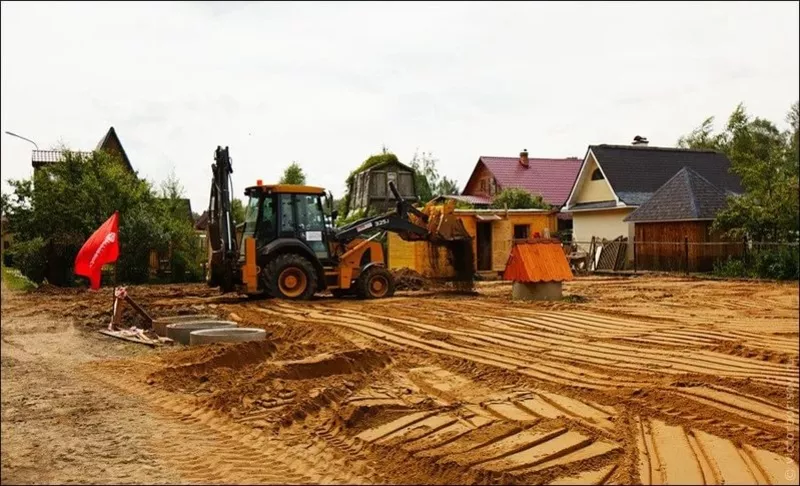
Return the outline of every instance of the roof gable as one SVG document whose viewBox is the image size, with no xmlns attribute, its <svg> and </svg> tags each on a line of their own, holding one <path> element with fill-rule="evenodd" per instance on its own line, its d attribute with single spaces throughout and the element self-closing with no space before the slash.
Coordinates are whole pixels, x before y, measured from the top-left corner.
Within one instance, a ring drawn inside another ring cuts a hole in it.
<svg viewBox="0 0 800 486">
<path fill-rule="evenodd" d="M 553 206 L 560 207 L 566 202 L 581 165 L 581 160 L 576 158 L 561 159 L 529 158 L 529 164 L 527 168 L 521 165 L 518 157 L 503 157 L 481 156 L 465 188 L 469 185 L 469 184 L 481 163 L 491 172 L 501 189 L 512 188 L 520 188 L 532 193 L 541 195 L 545 202 Z"/>
<path fill-rule="evenodd" d="M 123 162 L 131 172 L 134 172 L 132 165 L 113 126 L 111 126 L 107 133 L 99 142 L 95 150 L 103 150 L 107 152 L 119 155 L 122 159 Z"/>
<path fill-rule="evenodd" d="M 730 162 L 726 155 L 720 152 L 708 150 L 695 150 L 661 147 L 617 145 L 602 145 L 589 146 L 598 164 L 602 166 L 604 174 L 617 195 L 626 204 L 640 204 L 680 170 L 684 167 L 690 168 L 714 185 L 721 189 L 737 193 L 743 192 L 738 176 L 730 172 Z M 638 203 L 633 200 L 638 198 Z"/>
<path fill-rule="evenodd" d="M 414 169 L 407 165 L 397 161 L 389 160 L 391 161 L 386 161 L 369 167 L 358 172 L 358 174 L 384 168 L 390 165 L 396 165 L 401 168 L 413 173 L 417 173 Z"/>
<path fill-rule="evenodd" d="M 651 198 L 626 217 L 623 221 L 636 222 L 696 220 L 713 220 L 718 212 L 726 206 L 727 196 L 725 191 L 717 187 L 690 167 L 684 167 L 671 178 L 654 193 Z"/>
<path fill-rule="evenodd" d="M 95 151 L 104 151 L 119 156 L 125 166 L 131 173 L 135 172 L 129 159 L 113 126 L 112 126 L 96 146 Z M 61 162 L 65 159 L 63 150 L 32 150 L 32 167 L 37 168 L 47 164 Z M 90 156 L 93 152 L 81 151 L 71 151 L 84 156 Z"/>
</svg>

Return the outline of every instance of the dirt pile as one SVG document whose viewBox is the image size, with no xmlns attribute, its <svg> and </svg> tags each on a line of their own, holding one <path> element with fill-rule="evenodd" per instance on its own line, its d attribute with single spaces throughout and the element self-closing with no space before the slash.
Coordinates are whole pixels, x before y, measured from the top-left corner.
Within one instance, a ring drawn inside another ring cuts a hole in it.
<svg viewBox="0 0 800 486">
<path fill-rule="evenodd" d="M 395 282 L 395 289 L 399 291 L 405 290 L 412 291 L 424 290 L 431 287 L 431 282 L 420 273 L 406 267 L 394 270 L 391 272 Z"/>
</svg>

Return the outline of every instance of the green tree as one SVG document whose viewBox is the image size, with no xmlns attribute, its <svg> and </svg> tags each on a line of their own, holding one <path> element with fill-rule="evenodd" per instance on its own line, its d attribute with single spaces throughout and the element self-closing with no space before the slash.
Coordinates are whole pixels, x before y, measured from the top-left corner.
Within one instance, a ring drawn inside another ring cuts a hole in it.
<svg viewBox="0 0 800 486">
<path fill-rule="evenodd" d="M 204 256 L 194 230 L 193 221 L 188 219 L 185 191 L 173 171 L 161 185 L 159 202 L 162 206 L 163 212 L 158 216 L 162 219 L 155 224 L 162 227 L 164 231 L 169 256 L 172 282 L 181 282 L 186 280 L 197 281 L 201 279 L 201 263 Z"/>
<path fill-rule="evenodd" d="M 179 239 L 175 234 L 176 217 L 169 209 L 173 203 L 159 200 L 150 183 L 129 172 L 116 156 L 103 152 L 94 152 L 88 156 L 63 149 L 63 161 L 39 168 L 30 179 L 8 181 L 14 191 L 2 200 L 8 218 L 10 231 L 15 234 L 18 250 L 12 249 L 15 261 L 25 261 L 32 272 L 41 275 L 26 275 L 39 282 L 46 277 L 51 284 L 70 285 L 73 281 L 72 268 L 78 251 L 88 237 L 115 211 L 120 212 L 120 256 L 117 263 L 118 279 L 123 282 L 142 282 L 147 279 L 150 250 L 168 251 L 169 245 Z M 175 184 L 168 184 L 166 196 L 180 196 L 181 187 Z M 181 231 L 192 226 L 184 212 Z"/>
<path fill-rule="evenodd" d="M 420 152 L 415 152 L 409 165 L 415 172 L 415 180 L 418 196 L 422 202 L 426 202 L 437 196 L 442 195 L 456 194 L 459 192 L 457 182 L 444 176 L 440 176 L 437 166 L 439 160 L 434 157 L 432 153 Z"/>
<path fill-rule="evenodd" d="M 241 199 L 233 198 L 231 202 L 231 213 L 234 221 L 237 225 L 243 222 L 245 217 L 245 212 L 244 205 Z"/>
<path fill-rule="evenodd" d="M 500 209 L 549 209 L 550 207 L 543 199 L 541 195 L 535 195 L 522 189 L 516 188 L 508 188 L 501 191 L 494 199 L 490 207 Z"/>
<path fill-rule="evenodd" d="M 755 240 L 774 241 L 796 241 L 800 225 L 797 218 L 800 207 L 798 203 L 798 154 L 797 150 L 798 116 L 797 102 L 794 102 L 787 116 L 788 129 L 782 132 L 771 122 L 762 118 L 749 116 L 743 104 L 739 104 L 729 118 L 724 130 L 715 134 L 713 130 L 713 118 L 706 119 L 701 126 L 679 140 L 679 147 L 717 150 L 726 154 L 731 162 L 731 171 L 740 177 L 745 194 L 729 197 L 727 208 L 717 215 L 714 226 L 732 238 L 740 238 L 745 235 Z"/>
<path fill-rule="evenodd" d="M 439 181 L 436 191 L 436 195 L 450 195 L 457 194 L 460 192 L 456 181 L 443 176 Z"/>
<path fill-rule="evenodd" d="M 293 161 L 285 170 L 279 182 L 282 184 L 293 184 L 302 185 L 306 184 L 306 176 L 303 170 L 297 162 Z"/>
</svg>

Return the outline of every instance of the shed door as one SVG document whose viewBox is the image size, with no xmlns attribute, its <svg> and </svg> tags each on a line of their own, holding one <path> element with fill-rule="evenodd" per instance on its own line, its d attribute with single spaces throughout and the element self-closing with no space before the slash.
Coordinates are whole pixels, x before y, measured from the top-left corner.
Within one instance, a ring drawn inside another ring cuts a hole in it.
<svg viewBox="0 0 800 486">
<path fill-rule="evenodd" d="M 491 223 L 485 222 L 479 222 L 477 225 L 477 267 L 478 271 L 482 271 L 491 270 L 492 256 L 492 238 Z"/>
</svg>

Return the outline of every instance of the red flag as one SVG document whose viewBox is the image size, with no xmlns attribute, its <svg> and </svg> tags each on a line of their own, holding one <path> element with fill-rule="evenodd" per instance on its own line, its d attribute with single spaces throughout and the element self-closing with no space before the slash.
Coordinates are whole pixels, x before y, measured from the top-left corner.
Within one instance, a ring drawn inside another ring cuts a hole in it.
<svg viewBox="0 0 800 486">
<path fill-rule="evenodd" d="M 119 255 L 118 230 L 118 212 L 116 212 L 87 240 L 79 252 L 75 260 L 74 274 L 89 277 L 92 290 L 100 289 L 101 271 L 103 265 L 116 261 Z"/>
</svg>

